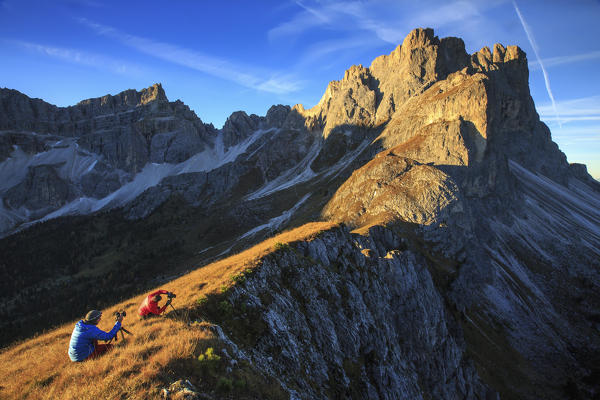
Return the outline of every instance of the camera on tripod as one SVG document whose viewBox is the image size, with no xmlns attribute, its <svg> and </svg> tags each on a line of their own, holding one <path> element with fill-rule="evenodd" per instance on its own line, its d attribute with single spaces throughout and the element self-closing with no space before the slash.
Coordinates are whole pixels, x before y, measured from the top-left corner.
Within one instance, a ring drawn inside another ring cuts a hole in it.
<svg viewBox="0 0 600 400">
<path fill-rule="evenodd" d="M 123 318 L 127 315 L 125 310 L 119 310 L 121 311 L 116 311 L 114 314 L 117 321 L 120 319 L 118 318 Z M 121 336 L 124 341 L 125 337 L 124 333 L 126 333 L 130 335 L 132 335 L 132 333 L 126 329 L 122 326 L 121 326 L 118 332 L 121 332 Z M 118 335 L 115 335 L 114 337 L 115 343 L 118 339 Z"/>
<path fill-rule="evenodd" d="M 168 299 L 170 300 L 176 297 L 176 294 L 171 292 L 168 292 L 167 295 Z"/>
</svg>

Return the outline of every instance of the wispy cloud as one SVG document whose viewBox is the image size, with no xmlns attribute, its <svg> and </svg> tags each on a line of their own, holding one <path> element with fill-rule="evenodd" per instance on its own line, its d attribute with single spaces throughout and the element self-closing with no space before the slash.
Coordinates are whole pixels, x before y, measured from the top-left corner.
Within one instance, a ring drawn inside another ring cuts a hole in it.
<svg viewBox="0 0 600 400">
<path fill-rule="evenodd" d="M 554 105 L 550 104 L 537 106 L 537 110 L 540 115 L 540 118 L 546 121 L 556 122 L 560 124 L 575 121 L 596 121 L 600 120 L 600 96 L 590 96 L 581 98 L 573 99 L 556 103 Z M 559 118 L 556 114 L 555 109 L 560 116 Z"/>
<path fill-rule="evenodd" d="M 568 156 L 570 162 L 579 162 L 587 164 L 589 173 L 593 175 L 597 180 L 600 175 L 600 159 L 597 157 L 600 150 L 600 124 L 592 127 L 585 127 L 574 125 L 568 128 L 564 126 L 562 128 L 556 127 L 552 128 L 552 139 L 557 142 L 562 150 L 567 152 Z"/>
<path fill-rule="evenodd" d="M 510 0 L 490 0 L 486 1 L 468 0 L 458 0 L 449 3 L 437 0 L 425 0 L 416 4 L 394 0 L 341 1 L 337 0 L 325 0 L 316 2 L 313 6 L 309 6 L 305 3 L 296 3 L 302 10 L 291 19 L 270 30 L 274 34 L 284 34 L 301 33 L 312 27 L 325 25 L 329 28 L 336 30 L 352 30 L 357 27 L 376 33 L 381 39 L 395 43 L 404 37 L 390 37 L 386 32 L 398 32 L 403 33 L 408 29 L 412 29 L 419 26 L 438 28 L 469 20 L 482 18 L 482 10 L 496 6 Z M 352 24 L 348 24 L 348 17 L 352 18 Z"/>
<path fill-rule="evenodd" d="M 295 14 L 291 20 L 284 22 L 269 30 L 267 35 L 270 40 L 275 40 L 282 37 L 286 37 L 301 33 L 312 28 L 329 24 L 330 20 L 324 13 L 315 11 L 313 8 L 306 6 L 300 2 L 295 3 L 303 10 L 300 12 Z"/>
<path fill-rule="evenodd" d="M 473 2 L 463 1 L 456 1 L 448 4 L 437 5 L 436 7 L 430 7 L 425 11 L 421 11 L 409 19 L 409 24 L 416 26 L 439 27 L 464 21 L 469 19 L 482 17 L 478 8 Z"/>
<path fill-rule="evenodd" d="M 549 79 L 546 70 L 539 54 L 538 47 L 535 41 L 533 34 L 530 29 L 518 7 L 516 1 L 513 0 L 513 5 L 521 23 L 528 39 L 534 51 L 537 61 L 541 68 L 543 75 L 545 83 L 546 88 L 554 110 L 556 121 L 561 125 L 561 120 L 558 113 L 555 100 L 551 90 Z"/>
<path fill-rule="evenodd" d="M 315 28 L 323 28 L 335 31 L 350 31 L 358 29 L 375 33 L 378 38 L 385 41 L 396 43 L 402 37 L 402 33 L 373 18 L 372 4 L 366 4 L 362 2 L 352 1 L 345 2 L 339 1 L 323 1 L 310 6 L 303 2 L 296 2 L 300 9 L 290 20 L 284 22 L 269 30 L 268 34 L 269 40 L 285 39 L 302 34 Z"/>
<path fill-rule="evenodd" d="M 541 60 L 544 66 L 548 68 L 560 65 L 569 64 L 596 59 L 600 59 L 600 51 L 592 51 L 585 53 L 572 55 L 547 58 Z M 530 69 L 537 69 L 541 68 L 539 60 L 529 62 Z"/>
<path fill-rule="evenodd" d="M 554 130 L 552 133 L 553 138 L 564 142 L 566 141 L 574 143 L 594 143 L 600 146 L 600 124 L 592 127 L 586 127 L 576 126 L 568 128 L 564 127 L 559 129 Z"/>
<path fill-rule="evenodd" d="M 318 63 L 334 54 L 339 54 L 346 50 L 353 50 L 361 48 L 369 48 L 373 46 L 372 38 L 368 37 L 358 37 L 355 36 L 337 40 L 329 40 L 317 42 L 308 47 L 296 64 L 296 69 L 303 69 L 310 65 Z"/>
<path fill-rule="evenodd" d="M 600 115 L 582 115 L 584 116 L 563 117 L 565 116 L 557 117 L 553 116 L 541 117 L 544 121 L 551 121 L 559 123 L 561 125 L 568 122 L 577 121 L 600 121 Z"/>
<path fill-rule="evenodd" d="M 298 5 L 310 14 L 315 17 L 322 22 L 326 23 L 329 22 L 329 18 L 323 13 L 316 9 L 310 7 L 306 5 L 299 1 L 296 1 L 297 6 Z"/>
<path fill-rule="evenodd" d="M 508 0 L 496 0 L 485 2 L 473 0 L 468 1 L 462 0 L 452 2 L 448 4 L 435 0 L 427 0 L 416 5 L 395 0 L 357 1 L 324 0 L 314 2 L 310 6 L 308 2 L 296 3 L 300 9 L 291 19 L 276 26 L 268 32 L 269 40 L 288 39 L 319 28 L 342 33 L 347 38 L 349 32 L 352 37 L 359 33 L 368 33 L 374 45 L 385 43 L 396 45 L 401 43 L 408 32 L 417 27 L 431 27 L 438 29 L 457 25 L 466 26 L 476 25 L 484 19 L 482 10 L 494 6 Z"/>
<path fill-rule="evenodd" d="M 588 164 L 589 172 L 596 178 L 600 177 L 600 160 L 598 156 L 600 149 L 600 95 L 572 99 L 555 103 L 562 119 L 557 120 L 551 103 L 536 107 L 541 118 L 551 129 L 553 138 L 568 155 L 569 161 Z"/>
<path fill-rule="evenodd" d="M 286 74 L 270 71 L 264 71 L 257 68 L 235 64 L 229 61 L 175 45 L 125 33 L 109 26 L 99 24 L 80 17 L 79 22 L 91 28 L 98 34 L 115 40 L 142 53 L 179 65 L 192 69 L 257 90 L 279 94 L 284 94 L 296 91 L 301 88 L 301 82 Z"/>
<path fill-rule="evenodd" d="M 71 63 L 82 65 L 123 75 L 131 75 L 138 76 L 142 73 L 144 69 L 137 65 L 106 56 L 77 50 L 34 43 L 25 41 L 11 40 L 4 41 L 22 48 Z"/>
<path fill-rule="evenodd" d="M 407 32 L 403 29 L 406 24 L 397 24 L 399 23 L 390 24 L 388 18 L 383 18 L 379 7 L 374 7 L 374 4 L 370 4 L 362 2 L 341 2 L 337 1 L 329 5 L 329 12 L 351 19 L 355 26 L 364 31 L 371 32 L 379 39 L 385 42 L 393 44 L 399 44 L 403 39 Z M 390 7 L 386 9 L 392 14 L 395 14 L 396 9 L 390 4 L 385 4 Z M 341 27 L 347 29 L 347 22 L 343 20 L 339 20 Z M 385 1 L 382 3 L 389 3 Z"/>
</svg>

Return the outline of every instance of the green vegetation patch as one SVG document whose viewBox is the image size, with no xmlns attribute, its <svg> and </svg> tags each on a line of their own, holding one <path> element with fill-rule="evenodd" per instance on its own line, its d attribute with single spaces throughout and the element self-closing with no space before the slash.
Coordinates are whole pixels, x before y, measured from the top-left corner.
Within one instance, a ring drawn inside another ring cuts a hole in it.
<svg viewBox="0 0 600 400">
<path fill-rule="evenodd" d="M 274 250 L 277 251 L 286 251 L 291 250 L 291 246 L 288 243 L 276 242 L 274 246 Z"/>
<path fill-rule="evenodd" d="M 189 312 L 192 319 L 201 319 L 206 320 L 221 326 L 236 342 L 244 346 L 253 347 L 264 334 L 267 329 L 267 324 L 263 321 L 261 310 L 257 307 L 249 305 L 246 297 L 243 296 L 234 303 L 229 299 L 229 289 L 218 293 L 212 293 L 197 299 L 195 308 Z"/>
<path fill-rule="evenodd" d="M 227 355 L 234 354 L 225 344 L 215 339 L 208 339 L 200 342 L 196 350 L 194 358 L 176 359 L 171 361 L 163 370 L 162 380 L 167 384 L 185 375 L 202 393 L 216 393 L 229 396 L 226 398 L 247 399 L 265 399 L 282 400 L 290 397 L 276 380 L 265 376 L 256 370 L 249 362 L 242 360 L 233 361 Z"/>
<path fill-rule="evenodd" d="M 249 276 L 253 274 L 253 269 L 251 268 L 247 268 L 237 274 L 231 275 L 230 280 L 231 282 L 235 284 L 239 284 L 244 283 Z"/>
</svg>

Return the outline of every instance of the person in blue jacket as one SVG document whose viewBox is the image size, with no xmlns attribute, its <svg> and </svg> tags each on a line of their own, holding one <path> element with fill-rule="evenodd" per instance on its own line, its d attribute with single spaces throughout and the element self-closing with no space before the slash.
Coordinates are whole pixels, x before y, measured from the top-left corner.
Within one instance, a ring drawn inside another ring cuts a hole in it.
<svg viewBox="0 0 600 400">
<path fill-rule="evenodd" d="M 102 314 L 99 310 L 93 310 L 87 313 L 85 319 L 81 320 L 76 324 L 71 337 L 68 353 L 71 360 L 76 362 L 94 358 L 102 354 L 111 349 L 112 344 L 98 344 L 97 341 L 100 340 L 107 341 L 115 337 L 120 329 L 123 316 L 119 316 L 113 328 L 108 332 L 102 331 L 96 326 L 100 321 Z"/>
</svg>

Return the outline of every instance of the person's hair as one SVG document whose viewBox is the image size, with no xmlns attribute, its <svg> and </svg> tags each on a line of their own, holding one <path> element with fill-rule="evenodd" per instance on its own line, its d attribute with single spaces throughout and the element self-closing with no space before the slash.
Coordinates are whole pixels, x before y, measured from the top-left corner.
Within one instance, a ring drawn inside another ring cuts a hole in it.
<svg viewBox="0 0 600 400">
<path fill-rule="evenodd" d="M 159 295 L 157 295 L 152 298 L 154 300 L 152 301 L 158 302 L 163 298 Z"/>
<path fill-rule="evenodd" d="M 91 311 L 87 313 L 85 319 L 84 318 L 84 323 L 88 324 L 97 325 L 99 321 L 102 314 L 100 311 L 96 310 L 91 310 Z"/>
</svg>

